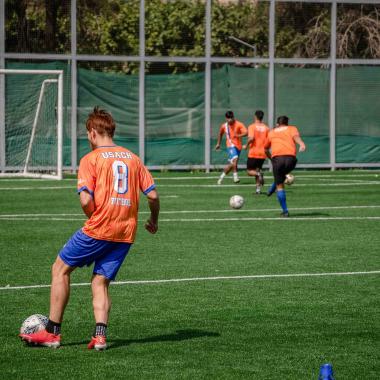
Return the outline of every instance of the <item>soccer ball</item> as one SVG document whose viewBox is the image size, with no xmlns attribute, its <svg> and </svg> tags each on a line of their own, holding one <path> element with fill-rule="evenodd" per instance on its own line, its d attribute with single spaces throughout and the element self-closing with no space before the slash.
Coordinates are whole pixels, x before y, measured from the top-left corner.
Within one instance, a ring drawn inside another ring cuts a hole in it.
<svg viewBox="0 0 380 380">
<path fill-rule="evenodd" d="M 232 208 L 235 209 L 240 209 L 244 204 L 244 198 L 242 196 L 238 195 L 233 195 L 230 199 L 229 203 Z"/>
<path fill-rule="evenodd" d="M 294 179 L 295 179 L 294 175 L 290 174 L 287 174 L 284 183 L 288 185 L 292 185 L 294 183 Z"/>
<path fill-rule="evenodd" d="M 46 316 L 39 314 L 35 314 L 30 316 L 22 323 L 20 330 L 21 335 L 22 334 L 29 334 L 37 332 L 41 330 L 45 329 L 48 322 L 48 318 Z"/>
</svg>

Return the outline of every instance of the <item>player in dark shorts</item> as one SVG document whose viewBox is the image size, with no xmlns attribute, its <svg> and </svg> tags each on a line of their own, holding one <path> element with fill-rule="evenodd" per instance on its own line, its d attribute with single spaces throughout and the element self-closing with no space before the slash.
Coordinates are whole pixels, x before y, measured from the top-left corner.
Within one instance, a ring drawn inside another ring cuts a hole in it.
<svg viewBox="0 0 380 380">
<path fill-rule="evenodd" d="M 267 157 L 265 151 L 265 145 L 267 137 L 269 130 L 268 126 L 262 122 L 264 116 L 264 112 L 258 109 L 255 113 L 254 122 L 248 126 L 248 138 L 247 142 L 243 147 L 243 149 L 248 149 L 247 170 L 247 174 L 250 176 L 255 176 L 256 180 L 256 194 L 261 194 L 261 187 L 264 183 L 264 178 L 262 173 L 262 169 L 264 162 Z"/>
<path fill-rule="evenodd" d="M 286 196 L 284 183 L 287 174 L 291 172 L 295 167 L 297 162 L 296 155 L 296 144 L 299 144 L 299 152 L 305 151 L 306 147 L 299 134 L 297 127 L 288 125 L 289 120 L 287 116 L 278 117 L 276 127 L 269 132 L 266 145 L 265 146 L 267 155 L 272 159 L 274 182 L 268 191 L 267 195 L 269 196 L 276 191 L 277 193 L 277 198 L 281 206 L 282 210 L 281 216 L 285 217 L 289 217 L 289 214 L 286 201 Z"/>
</svg>

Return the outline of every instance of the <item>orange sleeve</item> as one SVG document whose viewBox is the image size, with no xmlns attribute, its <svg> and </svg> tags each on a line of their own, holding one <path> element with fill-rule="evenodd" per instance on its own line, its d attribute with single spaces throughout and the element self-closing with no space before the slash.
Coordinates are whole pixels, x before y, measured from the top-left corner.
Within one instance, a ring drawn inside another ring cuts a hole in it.
<svg viewBox="0 0 380 380">
<path fill-rule="evenodd" d="M 294 126 L 292 127 L 290 133 L 291 131 L 291 137 L 294 138 L 295 136 L 299 136 L 299 132 L 297 128 L 297 127 Z"/>
<path fill-rule="evenodd" d="M 247 133 L 247 129 L 244 125 L 244 124 L 241 123 L 240 126 L 240 134 Z"/>
<path fill-rule="evenodd" d="M 266 137 L 265 144 L 264 142 L 264 147 L 265 149 L 269 149 L 271 145 L 270 136 L 269 132 Z"/>
<path fill-rule="evenodd" d="M 90 155 L 86 155 L 81 159 L 78 172 L 78 178 L 77 187 L 78 193 L 83 192 L 81 191 L 86 190 L 93 196 L 96 185 L 96 181 L 95 168 L 94 163 L 91 162 Z"/>
<path fill-rule="evenodd" d="M 151 174 L 147 168 L 142 164 L 140 164 L 139 172 L 139 176 L 140 190 L 146 195 L 151 191 L 156 188 L 153 178 Z"/>
<path fill-rule="evenodd" d="M 254 127 L 255 126 L 252 125 L 248 126 L 248 137 L 254 137 Z"/>
</svg>

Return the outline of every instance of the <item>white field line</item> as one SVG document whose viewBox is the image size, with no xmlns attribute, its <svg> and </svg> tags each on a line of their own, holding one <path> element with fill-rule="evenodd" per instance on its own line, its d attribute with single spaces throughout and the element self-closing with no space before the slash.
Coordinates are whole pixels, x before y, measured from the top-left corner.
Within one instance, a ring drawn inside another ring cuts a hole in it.
<svg viewBox="0 0 380 380">
<path fill-rule="evenodd" d="M 259 217 L 227 218 L 192 218 L 187 219 L 183 218 L 171 219 L 160 219 L 160 222 L 211 222 L 246 221 L 317 221 L 315 220 L 323 221 L 332 220 L 330 221 L 353 220 L 380 220 L 380 216 L 376 216 L 372 217 L 292 217 L 288 218 L 276 217 L 271 217 L 263 218 Z"/>
<path fill-rule="evenodd" d="M 380 274 L 380 270 L 376 270 L 372 271 L 346 272 L 333 272 L 311 273 L 278 274 L 251 275 L 235 276 L 200 277 L 153 280 L 119 281 L 111 282 L 111 285 L 134 285 L 157 284 L 189 282 L 212 281 L 238 280 L 261 279 L 294 278 L 323 277 L 365 275 L 369 275 Z M 7 290 L 18 290 L 42 288 L 50 288 L 50 284 L 42 284 L 38 285 L 18 286 L 6 286 L 0 287 L 0 291 Z M 71 283 L 72 287 L 88 286 L 92 285 L 89 283 Z"/>
<path fill-rule="evenodd" d="M 236 210 L 232 209 L 212 210 L 184 210 L 160 211 L 160 214 L 181 214 L 224 213 L 233 213 L 254 212 L 269 212 L 278 211 L 278 208 L 268 208 L 266 209 L 244 209 Z M 301 211 L 324 210 L 340 210 L 363 209 L 375 209 L 380 208 L 380 205 L 353 205 L 349 206 L 325 206 L 297 208 L 292 208 L 291 211 Z M 50 216 L 53 217 L 76 216 L 83 216 L 83 220 L 85 218 L 82 213 L 35 213 L 31 214 L 0 214 L 0 218 L 23 217 L 46 217 Z M 150 214 L 150 211 L 140 211 L 139 214 Z"/>
<path fill-rule="evenodd" d="M 376 174 L 346 175 L 308 175 L 293 173 L 296 178 L 309 179 L 317 179 L 334 180 L 345 179 L 343 178 L 350 179 L 358 179 L 359 177 L 370 178 L 379 178 L 380 174 Z M 191 176 L 185 177 L 187 176 L 173 177 L 158 177 L 154 176 L 154 180 L 191 180 L 195 179 L 199 180 L 204 179 L 208 179 L 206 180 L 212 179 L 214 180 L 219 178 L 219 173 L 213 176 Z M 238 175 L 242 179 L 251 179 L 254 177 L 243 175 Z M 266 174 L 264 177 L 266 179 L 273 179 L 273 175 Z M 232 178 L 230 176 L 225 178 Z"/>
<path fill-rule="evenodd" d="M 243 221 L 331 221 L 354 220 L 368 220 L 375 221 L 380 220 L 380 216 L 356 217 L 305 217 L 296 217 L 284 218 L 280 217 L 249 217 L 210 218 L 182 218 L 160 219 L 159 221 L 160 223 L 167 222 L 198 222 L 220 222 Z M 83 221 L 87 218 L 61 218 L 57 217 L 47 218 L 25 217 L 20 218 L 10 217 L 0 218 L 0 220 L 17 221 Z M 143 219 L 138 222 L 145 222 Z"/>
<path fill-rule="evenodd" d="M 301 173 L 294 172 L 296 178 L 309 179 L 314 179 L 312 178 L 321 179 L 338 180 L 343 178 L 356 179 L 360 177 L 365 177 L 376 178 L 380 177 L 380 171 L 369 171 L 371 170 L 358 173 L 344 174 L 313 174 Z M 153 175 L 155 180 L 175 180 L 183 180 L 206 179 L 204 180 L 213 179 L 218 179 L 220 173 L 216 171 L 215 175 L 193 176 L 160 177 Z M 11 182 L 15 183 L 26 182 L 32 182 L 41 183 L 42 179 L 38 179 L 28 178 L 23 179 L 1 178 L 0 182 Z M 63 182 L 75 182 L 78 180 L 75 178 L 66 178 L 61 180 Z M 274 176 L 267 174 L 263 176 L 266 179 L 270 179 Z M 246 179 L 253 178 L 246 175 L 240 176 L 240 178 Z M 51 184 L 51 179 L 47 181 Z"/>
<path fill-rule="evenodd" d="M 158 185 L 158 189 L 161 188 L 221 188 L 219 189 L 228 188 L 233 188 L 248 187 L 252 187 L 254 183 L 250 184 L 236 184 L 230 183 L 232 184 L 224 184 L 220 185 L 216 184 L 202 185 L 204 184 L 174 184 L 172 185 L 168 184 L 162 185 Z M 298 187 L 313 187 L 342 186 L 353 186 L 376 185 L 380 185 L 380 181 L 360 181 L 362 182 L 350 181 L 352 182 L 336 183 L 322 183 L 300 184 L 298 183 L 293 186 Z"/>
<path fill-rule="evenodd" d="M 225 184 L 221 185 L 215 184 L 210 184 L 206 185 L 200 184 L 162 184 L 158 185 L 158 189 L 163 188 L 221 188 L 231 188 L 252 187 L 254 184 Z M 337 186 L 335 187 L 344 186 L 355 186 L 376 185 L 380 185 L 380 181 L 350 181 L 352 182 L 340 183 L 322 183 L 300 184 L 293 185 L 296 187 L 318 187 Z M 54 186 L 44 187 L 41 186 L 37 187 L 0 187 L 0 191 L 19 191 L 42 190 L 53 190 L 70 189 L 74 191 L 77 189 L 72 186 Z"/>
</svg>

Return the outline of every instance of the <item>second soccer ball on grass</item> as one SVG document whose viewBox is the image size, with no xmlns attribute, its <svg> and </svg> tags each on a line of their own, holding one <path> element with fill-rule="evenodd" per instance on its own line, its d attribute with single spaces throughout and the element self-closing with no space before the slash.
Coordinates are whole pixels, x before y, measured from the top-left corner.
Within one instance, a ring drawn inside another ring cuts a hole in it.
<svg viewBox="0 0 380 380">
<path fill-rule="evenodd" d="M 293 174 L 288 174 L 286 175 L 285 184 L 290 185 L 291 185 L 295 182 L 294 181 L 295 178 Z"/>
<path fill-rule="evenodd" d="M 232 208 L 235 209 L 240 209 L 244 204 L 244 198 L 242 196 L 238 195 L 233 195 L 230 199 L 229 203 Z"/>
</svg>

